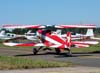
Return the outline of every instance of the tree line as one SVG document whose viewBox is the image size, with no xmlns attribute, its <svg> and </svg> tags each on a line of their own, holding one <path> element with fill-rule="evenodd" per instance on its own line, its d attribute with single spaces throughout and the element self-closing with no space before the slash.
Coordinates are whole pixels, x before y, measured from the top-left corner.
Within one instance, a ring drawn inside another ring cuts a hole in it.
<svg viewBox="0 0 100 73">
<path fill-rule="evenodd" d="M 62 30 L 62 33 L 65 33 L 69 31 L 76 33 L 81 33 L 85 34 L 87 30 L 86 28 L 68 28 L 64 29 L 66 28 L 62 29 L 58 29 L 53 27 L 48 27 L 44 29 L 48 29 L 54 31 L 58 30 Z M 25 29 L 27 28 L 24 29 L 15 29 L 11 30 L 7 29 L 2 29 L 0 30 L 5 30 L 7 34 L 8 33 L 21 34 L 25 34 L 26 33 L 30 30 L 34 33 L 35 32 L 39 29 L 34 29 L 30 28 L 32 29 L 29 28 Z M 94 28 L 93 30 L 95 34 L 100 34 L 100 28 Z"/>
</svg>

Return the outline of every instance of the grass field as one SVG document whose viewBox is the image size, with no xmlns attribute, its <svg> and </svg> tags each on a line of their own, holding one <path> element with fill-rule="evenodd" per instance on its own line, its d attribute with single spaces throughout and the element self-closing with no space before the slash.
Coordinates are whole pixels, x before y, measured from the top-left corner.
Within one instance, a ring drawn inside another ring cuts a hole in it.
<svg viewBox="0 0 100 73">
<path fill-rule="evenodd" d="M 50 61 L 38 59 L 36 60 L 37 59 L 34 60 L 30 58 L 17 57 L 11 56 L 4 56 L 6 55 L 2 56 L 1 54 L 0 59 L 0 68 L 1 70 L 6 69 L 25 69 L 38 68 L 44 68 L 57 67 L 67 67 L 72 66 L 74 65 L 70 62 L 64 62 L 54 61 Z M 34 47 L 13 47 L 5 46 L 2 44 L 0 44 L 0 48 L 5 49 L 13 49 L 18 50 L 16 49 L 23 50 L 28 50 L 26 49 L 30 50 Z"/>
<path fill-rule="evenodd" d="M 0 56 L 0 70 L 7 69 L 25 69 L 38 68 L 44 68 L 57 67 L 67 67 L 72 66 L 74 65 L 70 62 L 60 62 L 54 61 L 40 60 L 34 60 L 27 58 L 14 57 L 6 56 Z"/>
<path fill-rule="evenodd" d="M 40 60 L 33 60 L 29 58 L 16 57 L 4 56 L 0 56 L 0 69 L 24 69 L 37 68 L 41 68 L 56 67 L 65 67 L 72 66 L 74 65 L 70 62 L 60 62 L 54 61 Z M 99 53 L 100 53 L 100 44 L 96 44 L 98 45 L 92 45 L 91 47 L 85 48 L 73 48 L 71 49 L 73 53 L 79 52 L 78 53 L 84 52 Z M 1 44 L 0 43 L 0 48 L 11 49 L 15 49 L 16 51 L 16 48 L 20 50 L 29 49 L 31 50 L 33 47 L 11 47 L 5 46 Z"/>
</svg>

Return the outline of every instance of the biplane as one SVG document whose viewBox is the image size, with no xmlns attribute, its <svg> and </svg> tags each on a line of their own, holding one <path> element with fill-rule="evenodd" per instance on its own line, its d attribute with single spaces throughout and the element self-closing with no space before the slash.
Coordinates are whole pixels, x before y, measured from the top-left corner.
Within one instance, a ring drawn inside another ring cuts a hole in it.
<svg viewBox="0 0 100 73">
<path fill-rule="evenodd" d="M 74 47 L 78 48 L 89 47 L 90 45 L 94 45 L 100 43 L 97 41 L 73 41 L 72 38 L 71 32 L 66 32 L 66 39 L 64 39 L 57 34 L 52 34 L 52 31 L 47 29 L 39 29 L 39 31 L 38 29 L 36 33 L 37 35 L 37 36 L 40 41 L 40 42 L 37 43 L 33 41 L 34 42 L 23 43 L 9 42 L 5 42 L 2 44 L 9 46 L 33 46 L 33 53 L 35 55 L 40 51 L 38 50 L 43 49 L 43 47 L 47 47 L 45 49 L 55 48 L 56 53 L 59 54 L 60 54 L 61 51 L 66 50 L 69 52 L 67 54 L 71 56 L 72 55 L 71 48 Z M 89 29 L 94 28 L 97 26 L 93 25 L 67 25 L 61 26 L 63 25 L 58 25 L 54 27 L 56 28 L 60 27 L 58 28 L 91 28 Z M 25 25 L 20 26 L 22 25 L 18 26 L 20 25 L 14 26 L 16 25 L 10 25 L 8 26 L 3 26 L 6 28 L 43 28 L 46 26 L 40 25 L 26 25 L 24 26 Z M 38 48 L 34 48 L 35 47 L 40 47 Z"/>
</svg>

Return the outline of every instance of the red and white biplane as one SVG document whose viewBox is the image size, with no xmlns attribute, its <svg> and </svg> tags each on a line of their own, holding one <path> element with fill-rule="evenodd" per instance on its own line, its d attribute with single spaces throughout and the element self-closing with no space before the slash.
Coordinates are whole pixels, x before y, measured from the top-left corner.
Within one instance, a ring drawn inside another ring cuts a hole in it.
<svg viewBox="0 0 100 73">
<path fill-rule="evenodd" d="M 72 41 L 71 38 L 72 40 L 71 33 L 72 32 L 67 32 L 66 35 L 66 39 L 64 39 L 58 35 L 56 34 L 52 34 L 51 30 L 39 30 L 36 32 L 38 39 L 40 39 L 40 42 L 36 43 L 33 42 L 29 43 L 21 43 L 9 42 L 5 42 L 2 44 L 9 46 L 33 46 L 33 47 L 37 46 L 40 48 L 33 48 L 33 54 L 37 54 L 40 49 L 42 49 L 42 47 L 47 47 L 47 49 L 51 48 L 55 48 L 56 53 L 58 54 L 63 50 L 68 50 L 68 55 L 72 55 L 71 50 L 70 51 L 71 47 L 75 47 L 79 48 L 88 47 L 91 45 L 94 45 L 100 43 L 97 41 Z M 56 27 L 56 28 L 60 27 L 61 28 L 95 28 L 95 25 L 79 25 L 81 26 L 77 25 L 67 25 L 61 26 L 63 25 L 59 25 L 54 27 Z M 30 25 L 20 27 L 22 26 L 19 27 L 17 24 L 17 26 L 14 26 L 14 28 L 38 28 L 43 27 L 43 28 L 46 26 L 36 25 L 38 26 L 34 25 Z M 3 26 L 6 28 L 11 28 L 9 27 L 13 28 L 13 26 Z"/>
</svg>

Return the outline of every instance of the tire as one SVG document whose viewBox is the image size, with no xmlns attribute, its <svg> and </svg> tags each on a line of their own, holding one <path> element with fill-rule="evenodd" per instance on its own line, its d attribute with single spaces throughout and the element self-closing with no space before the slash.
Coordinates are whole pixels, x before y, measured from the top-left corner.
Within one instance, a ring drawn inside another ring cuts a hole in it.
<svg viewBox="0 0 100 73">
<path fill-rule="evenodd" d="M 59 48 L 55 48 L 56 54 L 58 54 L 59 55 L 61 51 L 60 50 Z"/>
<path fill-rule="evenodd" d="M 38 51 L 37 50 L 36 48 L 33 48 L 33 54 L 36 55 Z"/>
</svg>

